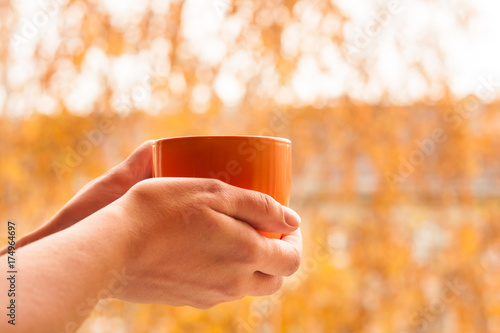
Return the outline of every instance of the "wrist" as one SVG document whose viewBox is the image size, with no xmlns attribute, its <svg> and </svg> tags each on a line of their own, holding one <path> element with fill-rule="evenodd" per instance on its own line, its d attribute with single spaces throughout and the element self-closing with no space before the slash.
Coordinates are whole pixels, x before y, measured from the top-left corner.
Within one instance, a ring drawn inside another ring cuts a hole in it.
<svg viewBox="0 0 500 333">
<path fill-rule="evenodd" d="M 101 267 L 99 277 L 100 281 L 97 296 L 98 300 L 105 298 L 116 297 L 130 281 L 132 278 L 127 269 L 127 258 L 130 258 L 130 234 L 123 227 L 123 211 L 120 206 L 109 205 L 88 217 L 73 227 L 81 227 L 85 229 L 85 234 L 89 235 L 90 244 L 86 244 L 86 247 L 91 248 L 92 254 L 95 259 L 96 268 Z"/>
</svg>

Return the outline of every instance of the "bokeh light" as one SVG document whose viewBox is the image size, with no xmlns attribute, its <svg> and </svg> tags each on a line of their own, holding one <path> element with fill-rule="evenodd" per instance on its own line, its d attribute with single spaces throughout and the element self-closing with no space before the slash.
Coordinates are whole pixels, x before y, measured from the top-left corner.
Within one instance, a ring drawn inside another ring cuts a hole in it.
<svg viewBox="0 0 500 333">
<path fill-rule="evenodd" d="M 492 1 L 439 0 L 389 1 L 367 0 L 168 0 L 17 0 L 0 2 L 0 198 L 0 237 L 5 244 L 7 219 L 18 221 L 20 236 L 42 224 L 83 186 L 122 160 L 143 140 L 182 135 L 252 134 L 287 137 L 293 141 L 293 188 L 291 206 L 302 215 L 305 252 L 302 267 L 276 296 L 245 299 L 206 310 L 155 305 L 139 305 L 113 300 L 100 303 L 79 332 L 500 332 L 500 200 L 500 76 L 499 3 Z M 112 129 L 82 154 L 78 147 L 89 140 L 87 134 L 100 129 L 101 120 L 111 121 Z M 80 159 L 67 162 L 74 151 Z"/>
</svg>

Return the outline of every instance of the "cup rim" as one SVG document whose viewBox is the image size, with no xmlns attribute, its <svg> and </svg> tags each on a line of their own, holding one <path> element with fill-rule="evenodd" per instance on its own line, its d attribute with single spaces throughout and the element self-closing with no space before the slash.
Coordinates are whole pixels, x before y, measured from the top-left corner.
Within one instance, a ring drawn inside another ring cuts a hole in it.
<svg viewBox="0 0 500 333">
<path fill-rule="evenodd" d="M 278 142 L 282 143 L 291 144 L 291 142 L 289 139 L 278 137 L 265 136 L 249 135 L 194 135 L 190 136 L 180 136 L 164 138 L 158 139 L 154 141 L 154 144 L 167 141 L 181 140 L 200 139 L 250 139 L 269 140 L 274 142 Z"/>
</svg>

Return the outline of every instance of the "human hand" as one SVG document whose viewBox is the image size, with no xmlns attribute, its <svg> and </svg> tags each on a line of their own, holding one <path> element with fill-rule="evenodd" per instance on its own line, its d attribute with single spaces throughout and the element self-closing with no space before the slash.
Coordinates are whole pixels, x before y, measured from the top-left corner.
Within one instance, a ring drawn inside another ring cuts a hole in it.
<svg viewBox="0 0 500 333">
<path fill-rule="evenodd" d="M 291 209 L 282 206 L 269 196 L 258 192 L 238 188 L 213 179 L 169 178 L 156 178 L 142 181 L 134 186 L 123 196 L 104 209 L 112 215 L 101 223 L 108 223 L 106 230 L 114 233 L 113 239 L 121 239 L 121 244 L 116 248 L 122 251 L 121 269 L 134 278 L 112 297 L 139 303 L 160 303 L 178 306 L 187 305 L 199 308 L 207 308 L 219 303 L 238 299 L 247 295 L 256 296 L 272 294 L 282 286 L 283 278 L 292 274 L 299 268 L 302 246 L 299 226 L 301 218 Z M 264 238 L 257 230 L 285 234 L 281 240 Z"/>
<path fill-rule="evenodd" d="M 146 141 L 133 152 L 128 158 L 118 165 L 114 167 L 101 176 L 90 182 L 86 185 L 69 201 L 47 222 L 35 230 L 19 238 L 16 242 L 16 249 L 42 238 L 67 228 L 80 221 L 116 200 L 124 194 L 135 184 L 140 181 L 151 177 L 152 169 L 152 154 L 151 149 L 152 141 Z M 6 254 L 7 250 L 7 246 L 0 250 L 0 255 Z"/>
</svg>

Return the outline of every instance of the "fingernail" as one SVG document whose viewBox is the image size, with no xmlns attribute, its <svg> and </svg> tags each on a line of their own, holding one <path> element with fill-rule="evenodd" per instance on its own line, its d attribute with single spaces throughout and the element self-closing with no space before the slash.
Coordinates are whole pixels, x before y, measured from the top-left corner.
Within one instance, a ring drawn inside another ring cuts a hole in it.
<svg viewBox="0 0 500 333">
<path fill-rule="evenodd" d="M 301 219 L 299 215 L 293 210 L 288 207 L 284 206 L 283 207 L 284 211 L 285 221 L 288 225 L 294 228 L 298 228 L 301 222 Z"/>
</svg>

